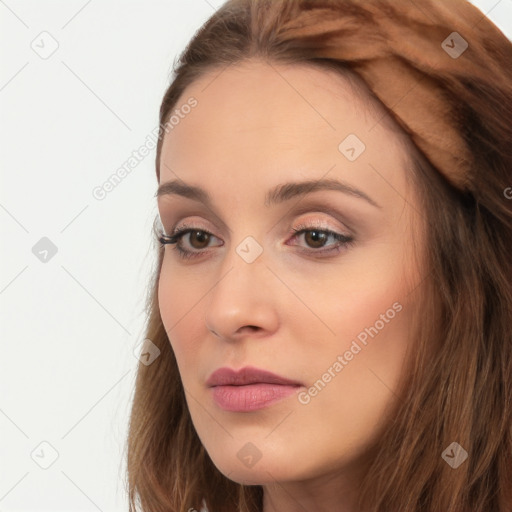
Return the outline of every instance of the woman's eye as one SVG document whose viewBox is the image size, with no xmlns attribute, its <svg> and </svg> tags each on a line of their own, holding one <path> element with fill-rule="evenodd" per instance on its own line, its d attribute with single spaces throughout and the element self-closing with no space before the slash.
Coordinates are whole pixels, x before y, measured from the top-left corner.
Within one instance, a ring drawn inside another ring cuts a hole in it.
<svg viewBox="0 0 512 512">
<path fill-rule="evenodd" d="M 352 244 L 354 240 L 352 236 L 338 233 L 328 229 L 322 229 L 311 226 L 292 230 L 294 234 L 291 239 L 298 239 L 302 237 L 307 247 L 308 248 L 302 250 L 311 254 L 326 254 L 338 253 L 344 248 Z M 176 244 L 175 249 L 180 257 L 188 259 L 203 254 L 210 244 L 212 239 L 216 238 L 213 234 L 205 230 L 197 228 L 185 228 L 180 230 L 176 230 L 172 236 L 161 234 L 158 239 L 162 245 L 169 244 Z M 188 247 L 185 247 L 184 241 L 187 234 L 188 236 Z M 334 240 L 333 244 L 326 243 L 330 240 Z M 327 246 L 333 246 L 328 249 L 323 248 Z"/>
<path fill-rule="evenodd" d="M 207 248 L 212 237 L 215 238 L 213 234 L 207 231 L 197 228 L 185 228 L 187 229 L 176 230 L 172 236 L 160 234 L 159 239 L 162 245 L 169 244 L 176 244 L 176 249 L 180 257 L 185 258 L 190 258 L 201 254 Z M 190 250 L 184 247 L 183 238 L 188 234 L 188 242 L 193 250 Z"/>
<path fill-rule="evenodd" d="M 323 249 L 312 251 L 315 253 L 338 253 L 344 248 L 352 244 L 354 240 L 352 236 L 338 233 L 329 229 L 324 229 L 311 226 L 302 228 L 292 229 L 295 234 L 293 239 L 299 238 L 303 235 L 303 239 L 308 247 L 312 249 Z M 327 244 L 329 239 L 334 240 L 335 244 Z M 326 250 L 323 248 L 327 245 L 331 245 L 331 248 Z"/>
</svg>

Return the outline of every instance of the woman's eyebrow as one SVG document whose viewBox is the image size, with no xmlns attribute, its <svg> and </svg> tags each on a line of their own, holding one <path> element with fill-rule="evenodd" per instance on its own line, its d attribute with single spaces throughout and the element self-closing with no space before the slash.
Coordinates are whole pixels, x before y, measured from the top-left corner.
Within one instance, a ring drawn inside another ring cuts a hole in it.
<svg viewBox="0 0 512 512">
<path fill-rule="evenodd" d="M 363 199 L 376 208 L 383 208 L 379 204 L 362 191 L 347 183 L 332 179 L 322 179 L 320 180 L 309 180 L 298 182 L 290 182 L 279 185 L 267 192 L 265 199 L 264 206 L 269 207 L 283 202 L 298 196 L 302 196 L 316 191 L 325 190 L 335 190 L 356 197 Z M 173 180 L 159 185 L 155 198 L 167 195 L 177 195 L 201 202 L 211 209 L 213 209 L 212 199 L 206 190 L 201 187 L 187 184 L 181 180 Z"/>
</svg>

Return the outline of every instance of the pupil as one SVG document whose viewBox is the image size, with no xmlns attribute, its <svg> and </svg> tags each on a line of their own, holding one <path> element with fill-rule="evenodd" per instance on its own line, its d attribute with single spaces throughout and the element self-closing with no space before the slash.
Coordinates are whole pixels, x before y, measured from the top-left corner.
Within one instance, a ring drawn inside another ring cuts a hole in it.
<svg viewBox="0 0 512 512">
<path fill-rule="evenodd" d="M 198 240 L 200 245 L 206 241 L 207 244 L 209 235 L 206 233 L 200 231 L 197 231 L 192 233 L 192 235 L 195 235 L 192 238 L 196 237 Z"/>
<path fill-rule="evenodd" d="M 321 247 L 325 241 L 326 234 L 319 231 L 310 231 L 308 236 L 310 236 L 313 240 L 313 246 L 318 247 L 316 246 Z"/>
</svg>

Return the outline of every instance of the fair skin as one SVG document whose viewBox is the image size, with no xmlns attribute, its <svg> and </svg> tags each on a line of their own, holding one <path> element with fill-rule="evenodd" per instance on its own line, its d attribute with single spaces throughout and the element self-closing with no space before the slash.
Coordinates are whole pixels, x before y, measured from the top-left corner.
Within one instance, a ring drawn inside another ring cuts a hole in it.
<svg viewBox="0 0 512 512">
<path fill-rule="evenodd" d="M 364 456 L 387 412 L 397 401 L 395 394 L 405 360 L 413 305 L 419 298 L 422 273 L 413 262 L 412 231 L 420 225 L 412 189 L 406 183 L 403 151 L 394 132 L 366 109 L 343 78 L 327 70 L 255 61 L 206 74 L 188 87 L 176 107 L 193 95 L 199 104 L 164 137 L 160 163 L 160 184 L 174 180 L 201 187 L 211 196 L 212 206 L 177 194 L 158 196 L 159 213 L 167 236 L 183 223 L 214 234 L 209 239 L 188 233 L 180 240 L 183 248 L 200 255 L 190 259 L 179 258 L 175 245 L 165 245 L 158 295 L 162 320 L 176 357 L 193 425 L 215 466 L 230 480 L 264 487 L 264 512 L 327 511 L 357 512 L 355 488 L 364 471 Z M 248 412 L 227 411 L 218 406 L 205 382 L 214 370 L 227 366 L 236 370 L 249 364 L 302 383 L 297 392 L 267 407 Z M 365 193 L 373 202 L 335 190 L 318 190 L 265 207 L 265 193 L 283 183 L 324 179 L 343 181 Z M 352 162 L 337 147 L 350 134 L 355 134 L 367 148 Z M 250 235 L 264 251 L 250 264 L 235 249 Z M 315 237 L 315 228 L 352 236 L 355 242 L 343 248 L 333 236 Z M 373 326 L 375 334 L 350 358 L 351 343 Z M 251 466 L 242 463 L 237 453 L 248 443 L 243 453 L 262 457 Z M 304 225 L 313 230 L 297 236 L 291 229 Z M 325 385 L 315 393 L 314 385 L 322 378 Z M 342 356 L 342 371 L 333 367 Z"/>
</svg>

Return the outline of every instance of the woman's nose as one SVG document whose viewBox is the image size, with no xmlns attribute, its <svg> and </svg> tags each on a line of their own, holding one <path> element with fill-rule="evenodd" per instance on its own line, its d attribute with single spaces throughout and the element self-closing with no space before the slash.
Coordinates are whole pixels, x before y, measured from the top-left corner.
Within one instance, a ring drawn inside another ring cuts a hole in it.
<svg viewBox="0 0 512 512">
<path fill-rule="evenodd" d="M 263 249 L 255 240 L 248 236 L 226 257 L 217 281 L 208 295 L 205 316 L 206 325 L 209 330 L 225 340 L 235 339 L 245 335 L 256 336 L 264 335 L 275 330 L 278 324 L 277 303 L 278 294 L 275 288 L 279 286 L 279 282 L 267 266 L 265 259 L 262 255 Z"/>
</svg>

